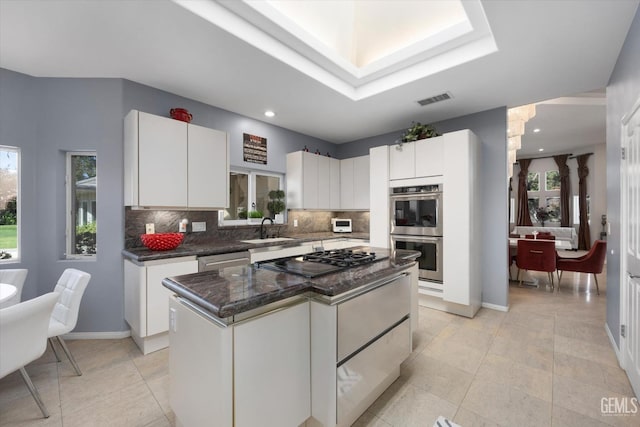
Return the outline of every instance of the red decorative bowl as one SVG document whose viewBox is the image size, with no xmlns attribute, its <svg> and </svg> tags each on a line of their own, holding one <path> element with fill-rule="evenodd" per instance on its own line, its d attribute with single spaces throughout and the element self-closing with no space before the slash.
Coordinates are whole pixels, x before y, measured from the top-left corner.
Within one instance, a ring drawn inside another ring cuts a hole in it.
<svg viewBox="0 0 640 427">
<path fill-rule="evenodd" d="M 156 233 L 154 234 L 143 234 L 140 236 L 143 244 L 148 248 L 155 251 L 160 251 L 171 250 L 177 248 L 184 239 L 184 233 Z"/>
<path fill-rule="evenodd" d="M 188 112 L 188 110 L 181 108 L 174 108 L 170 110 L 170 114 L 171 118 L 189 123 L 190 123 L 192 119 L 192 115 Z"/>
</svg>

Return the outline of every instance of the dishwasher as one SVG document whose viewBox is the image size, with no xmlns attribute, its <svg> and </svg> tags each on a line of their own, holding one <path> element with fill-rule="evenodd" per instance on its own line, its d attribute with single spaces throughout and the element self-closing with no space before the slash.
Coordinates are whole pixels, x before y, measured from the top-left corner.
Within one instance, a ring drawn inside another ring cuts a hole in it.
<svg viewBox="0 0 640 427">
<path fill-rule="evenodd" d="M 250 264 L 250 255 L 249 251 L 244 251 L 240 252 L 237 252 L 206 256 L 198 257 L 198 272 L 217 270 L 228 267 L 240 266 Z"/>
</svg>

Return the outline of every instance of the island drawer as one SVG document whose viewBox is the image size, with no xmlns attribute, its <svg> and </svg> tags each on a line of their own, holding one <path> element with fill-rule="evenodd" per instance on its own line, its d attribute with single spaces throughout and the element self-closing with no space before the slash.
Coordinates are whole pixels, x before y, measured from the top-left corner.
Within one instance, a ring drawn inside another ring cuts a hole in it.
<svg viewBox="0 0 640 427">
<path fill-rule="evenodd" d="M 406 275 L 401 275 L 386 282 L 381 286 L 338 305 L 337 310 L 337 361 L 340 362 L 392 327 L 410 313 L 410 278 Z"/>
</svg>

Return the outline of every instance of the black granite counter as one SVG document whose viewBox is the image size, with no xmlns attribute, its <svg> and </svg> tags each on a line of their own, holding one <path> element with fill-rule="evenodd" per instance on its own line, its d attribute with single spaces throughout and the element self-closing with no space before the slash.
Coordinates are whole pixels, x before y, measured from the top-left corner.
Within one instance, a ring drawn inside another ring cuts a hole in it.
<svg viewBox="0 0 640 427">
<path fill-rule="evenodd" d="M 271 271 L 251 265 L 235 267 L 168 278 L 163 280 L 163 285 L 182 297 L 198 305 L 219 318 L 225 318 L 278 301 L 307 292 L 311 292 L 332 297 L 368 284 L 389 276 L 395 272 L 411 267 L 419 253 L 415 251 L 398 251 L 394 256 L 362 266 L 348 269 L 335 273 L 310 279 L 290 274 Z M 392 255 L 388 249 L 361 247 L 364 251 L 374 251 L 382 256 Z"/>
<path fill-rule="evenodd" d="M 183 244 L 174 250 L 166 251 L 152 251 L 145 247 L 126 249 L 122 251 L 122 255 L 127 259 L 137 262 L 165 259 L 189 256 L 204 256 L 246 251 L 252 249 L 271 246 L 286 247 L 292 247 L 300 245 L 302 243 L 321 240 L 342 239 L 358 239 L 369 240 L 369 234 L 365 233 L 336 233 L 327 232 L 323 233 L 311 233 L 291 235 L 281 237 L 289 237 L 294 240 L 272 242 L 256 243 L 247 243 L 237 240 L 218 240 L 204 243 L 194 244 Z"/>
</svg>

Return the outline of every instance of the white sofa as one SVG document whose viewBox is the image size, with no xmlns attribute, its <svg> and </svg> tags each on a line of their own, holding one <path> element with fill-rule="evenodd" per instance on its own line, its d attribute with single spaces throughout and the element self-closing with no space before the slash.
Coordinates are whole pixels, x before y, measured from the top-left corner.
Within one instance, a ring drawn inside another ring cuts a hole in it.
<svg viewBox="0 0 640 427">
<path fill-rule="evenodd" d="M 552 227 L 530 226 L 516 226 L 512 232 L 514 234 L 523 235 L 530 234 L 534 231 L 542 232 L 546 232 L 550 233 L 554 235 L 556 239 L 561 240 L 565 240 L 570 242 L 573 249 L 577 249 L 578 245 L 578 237 L 575 228 L 571 227 Z"/>
</svg>

